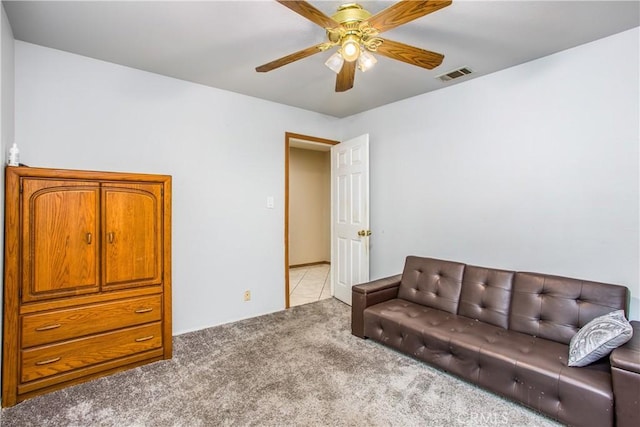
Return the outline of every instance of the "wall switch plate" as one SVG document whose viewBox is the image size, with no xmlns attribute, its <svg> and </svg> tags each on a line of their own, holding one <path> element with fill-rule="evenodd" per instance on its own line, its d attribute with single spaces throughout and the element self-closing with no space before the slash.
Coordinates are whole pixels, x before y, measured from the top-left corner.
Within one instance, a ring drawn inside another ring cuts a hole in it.
<svg viewBox="0 0 640 427">
<path fill-rule="evenodd" d="M 244 293 L 244 299 L 245 303 L 246 301 L 250 301 L 251 299 L 251 294 L 249 290 L 246 290 Z"/>
<path fill-rule="evenodd" d="M 274 207 L 274 197 L 272 196 L 268 196 L 267 199 L 266 207 L 269 209 L 273 209 Z"/>
</svg>

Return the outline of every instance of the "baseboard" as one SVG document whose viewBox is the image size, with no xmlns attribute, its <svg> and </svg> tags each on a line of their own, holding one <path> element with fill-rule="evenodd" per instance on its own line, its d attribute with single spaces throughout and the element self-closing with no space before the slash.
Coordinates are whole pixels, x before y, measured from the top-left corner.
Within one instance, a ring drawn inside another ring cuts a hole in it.
<svg viewBox="0 0 640 427">
<path fill-rule="evenodd" d="M 320 262 L 304 263 L 302 264 L 290 265 L 289 268 L 296 268 L 312 266 L 325 264 L 330 265 L 330 262 L 328 261 L 318 261 Z"/>
</svg>

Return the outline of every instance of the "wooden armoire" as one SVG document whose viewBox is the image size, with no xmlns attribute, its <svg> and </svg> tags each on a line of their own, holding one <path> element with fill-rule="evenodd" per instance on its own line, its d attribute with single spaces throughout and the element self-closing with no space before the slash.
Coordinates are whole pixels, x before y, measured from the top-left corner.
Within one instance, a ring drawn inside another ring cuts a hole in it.
<svg viewBox="0 0 640 427">
<path fill-rule="evenodd" d="M 172 350 L 171 305 L 171 176 L 161 175 L 65 170 L 8 166 L 6 170 L 5 211 L 4 314 L 2 406 L 10 406 L 35 395 L 154 361 L 171 358 Z"/>
</svg>

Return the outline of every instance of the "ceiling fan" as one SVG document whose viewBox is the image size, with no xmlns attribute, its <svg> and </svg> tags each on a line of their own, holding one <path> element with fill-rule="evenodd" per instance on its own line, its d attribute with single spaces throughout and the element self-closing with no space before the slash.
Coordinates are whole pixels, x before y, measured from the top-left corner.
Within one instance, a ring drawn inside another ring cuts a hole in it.
<svg viewBox="0 0 640 427">
<path fill-rule="evenodd" d="M 375 52 L 386 57 L 428 69 L 433 69 L 442 63 L 444 55 L 387 39 L 377 37 L 382 33 L 450 5 L 453 0 L 428 0 L 424 1 L 404 0 L 398 2 L 373 16 L 359 4 L 350 3 L 340 6 L 335 14 L 329 17 L 305 1 L 275 0 L 283 5 L 326 30 L 328 41 L 307 48 L 267 63 L 256 68 L 257 72 L 267 72 L 339 45 L 339 50 L 330 57 L 325 64 L 337 74 L 335 90 L 340 93 L 353 88 L 356 66 L 362 71 L 370 69 L 377 61 L 370 52 Z"/>
</svg>

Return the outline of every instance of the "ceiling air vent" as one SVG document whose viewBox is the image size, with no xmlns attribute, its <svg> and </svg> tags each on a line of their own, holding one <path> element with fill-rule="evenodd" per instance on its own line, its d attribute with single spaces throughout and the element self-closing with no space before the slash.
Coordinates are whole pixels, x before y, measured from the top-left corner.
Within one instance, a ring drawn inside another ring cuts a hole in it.
<svg viewBox="0 0 640 427">
<path fill-rule="evenodd" d="M 464 67 L 457 69 L 438 76 L 436 78 L 440 79 L 441 81 L 446 82 L 472 73 L 471 69 L 467 67 Z"/>
</svg>

